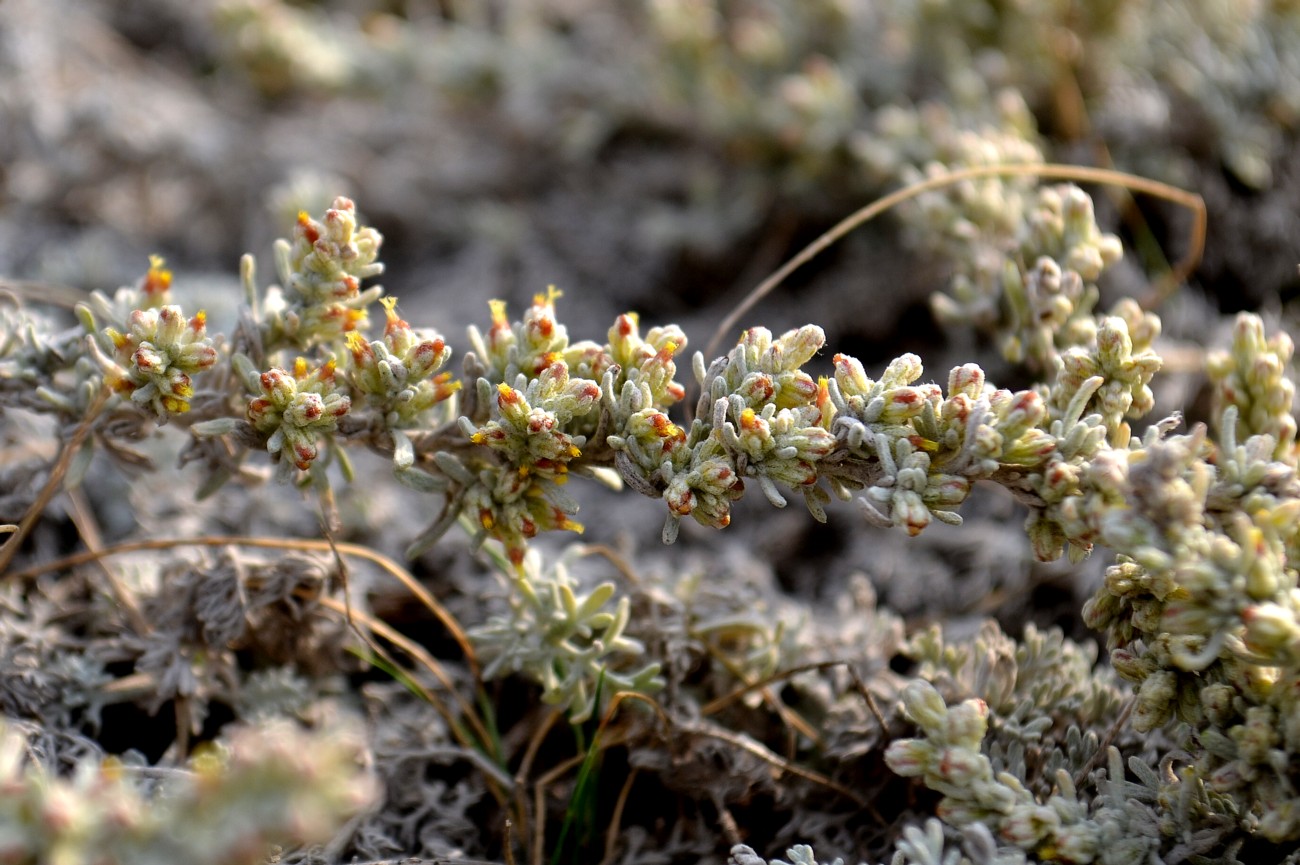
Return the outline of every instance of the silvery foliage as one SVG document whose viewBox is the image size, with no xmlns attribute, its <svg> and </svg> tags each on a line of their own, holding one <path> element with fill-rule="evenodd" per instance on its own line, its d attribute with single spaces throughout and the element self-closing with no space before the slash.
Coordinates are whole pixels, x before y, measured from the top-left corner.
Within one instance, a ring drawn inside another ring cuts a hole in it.
<svg viewBox="0 0 1300 865">
<path fill-rule="evenodd" d="M 617 590 L 614 582 L 605 581 L 585 592 L 569 570 L 570 562 L 560 558 L 543 571 L 541 557 L 534 552 L 524 558 L 523 567 L 510 578 L 509 614 L 489 617 L 486 623 L 469 632 L 486 663 L 482 674 L 489 679 L 509 674 L 521 674 L 541 685 L 543 702 L 564 709 L 573 723 L 585 722 L 612 694 L 622 691 L 650 692 L 663 686 L 657 661 L 627 671 L 627 662 L 645 652 L 640 642 L 625 635 L 631 610 L 629 597 L 621 597 L 609 608 Z"/>
</svg>

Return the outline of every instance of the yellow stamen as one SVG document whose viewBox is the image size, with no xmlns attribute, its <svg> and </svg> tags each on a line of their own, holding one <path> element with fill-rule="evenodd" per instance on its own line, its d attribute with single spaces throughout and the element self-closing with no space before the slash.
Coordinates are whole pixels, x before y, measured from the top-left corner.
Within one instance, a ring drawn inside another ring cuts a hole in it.
<svg viewBox="0 0 1300 865">
<path fill-rule="evenodd" d="M 556 300 L 563 296 L 563 292 L 553 285 L 548 285 L 546 295 L 536 294 L 534 297 L 534 304 L 539 306 L 544 305 L 553 307 Z"/>
</svg>

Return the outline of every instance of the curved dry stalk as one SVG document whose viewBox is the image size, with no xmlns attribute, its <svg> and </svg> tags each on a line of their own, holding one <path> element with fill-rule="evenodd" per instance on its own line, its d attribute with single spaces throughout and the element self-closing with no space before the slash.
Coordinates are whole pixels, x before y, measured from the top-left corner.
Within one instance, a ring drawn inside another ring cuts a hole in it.
<svg viewBox="0 0 1300 865">
<path fill-rule="evenodd" d="M 787 706 L 779 696 L 764 684 L 752 684 L 736 664 L 706 643 L 706 647 L 711 657 L 717 660 L 728 672 L 742 683 L 744 688 L 752 688 L 761 692 L 763 699 L 791 730 L 803 735 L 819 747 L 824 743 L 819 733 L 799 713 Z"/>
<path fill-rule="evenodd" d="M 90 293 L 82 289 L 64 284 L 31 280 L 0 278 L 0 291 L 5 291 L 26 302 L 33 302 L 72 310 L 78 303 L 83 303 L 89 299 Z"/>
<path fill-rule="evenodd" d="M 138 604 L 128 588 L 102 557 L 97 562 L 115 600 L 123 609 L 128 621 L 135 632 L 142 636 L 149 634 L 152 628 L 144 616 Z M 81 490 L 78 488 L 67 491 L 70 507 L 69 516 L 88 550 L 97 551 L 103 548 L 102 536 L 92 510 Z"/>
<path fill-rule="evenodd" d="M 87 409 L 86 415 L 76 428 L 72 436 L 65 444 L 51 470 L 50 475 L 37 497 L 15 530 L 0 549 L 0 581 L 8 575 L 7 570 L 22 543 L 56 493 L 72 461 L 91 429 L 92 425 L 109 398 L 111 391 L 102 387 Z"/>
<path fill-rule="evenodd" d="M 688 733 L 725 742 L 783 771 L 827 788 L 850 800 L 860 807 L 866 809 L 872 808 L 870 803 L 855 792 L 822 774 L 800 766 L 776 754 L 762 744 L 753 739 L 710 724 L 706 726 L 698 722 L 679 723 L 678 727 Z"/>
<path fill-rule="evenodd" d="M 542 865 L 545 839 L 545 792 L 549 785 L 573 768 L 582 764 L 588 758 L 589 750 L 569 758 L 552 768 L 538 779 L 534 787 L 534 802 L 535 824 L 531 860 L 534 865 Z M 599 747 L 602 751 L 625 744 L 629 739 L 623 738 L 606 743 L 601 743 Z"/>
<path fill-rule="evenodd" d="M 531 859 L 532 865 L 542 865 L 545 839 L 545 790 L 555 780 L 570 769 L 581 764 L 587 758 L 585 752 L 573 756 L 554 767 L 538 779 L 534 787 L 534 811 L 535 821 Z"/>
<path fill-rule="evenodd" d="M 554 767 L 539 778 L 534 786 L 534 817 L 535 821 L 531 859 L 532 865 L 541 865 L 545 840 L 545 789 L 566 772 L 586 760 L 591 748 L 586 752 L 575 755 Z M 624 744 L 630 739 L 621 738 L 611 742 L 601 742 L 601 735 L 612 720 L 618 709 L 625 700 L 635 700 L 648 704 L 665 724 L 671 728 L 672 722 L 660 705 L 647 695 L 631 691 L 619 691 L 613 695 L 592 738 L 592 748 L 599 746 L 601 751 Z"/>
<path fill-rule="evenodd" d="M 1040 178 L 1111 185 L 1142 193 L 1186 207 L 1194 214 L 1190 236 L 1191 247 L 1183 259 L 1158 282 L 1147 305 L 1153 305 L 1162 300 L 1187 278 L 1200 260 L 1204 247 L 1207 222 L 1206 205 L 1200 195 L 1158 181 L 1111 169 L 1049 163 L 982 166 L 960 169 L 914 183 L 874 201 L 846 217 L 806 247 L 752 290 L 719 324 L 704 352 L 706 358 L 712 357 L 724 335 L 734 327 L 741 317 L 796 270 L 857 228 L 897 205 L 927 192 L 943 188 L 968 180 L 993 177 L 1035 176 Z"/>
<path fill-rule="evenodd" d="M 626 558 L 610 546 L 603 544 L 577 544 L 577 548 L 582 556 L 597 555 L 605 559 L 614 566 L 629 584 L 635 587 L 640 586 L 641 582 L 640 578 L 635 572 Z"/>
<path fill-rule="evenodd" d="M 616 844 L 624 810 L 632 787 L 641 769 L 633 766 L 617 798 L 607 831 L 604 855 L 600 865 L 609 865 L 613 862 Z"/>
<path fill-rule="evenodd" d="M 524 789 L 535 758 L 545 738 L 562 715 L 562 710 L 552 709 L 530 738 L 519 767 L 515 775 L 515 805 L 521 824 L 520 832 L 522 837 L 527 838 L 529 833 L 527 818 L 527 804 Z M 540 815 L 536 815 L 539 820 L 544 818 Z"/>
<path fill-rule="evenodd" d="M 455 618 L 402 566 L 383 554 L 360 544 L 309 539 L 265 538 L 246 536 L 199 536 L 190 538 L 160 539 L 125 542 L 96 551 L 77 553 L 7 574 L 3 573 L 4 560 L 0 558 L 0 579 L 27 580 L 44 573 L 71 568 L 106 556 L 142 551 L 169 549 L 188 546 L 216 547 L 229 546 L 321 552 L 337 552 L 370 561 L 397 579 L 420 600 L 449 631 L 464 654 L 474 678 L 480 679 L 480 667 L 468 637 Z"/>
<path fill-rule="evenodd" d="M 1082 788 L 1089 775 L 1098 765 L 1114 741 L 1120 731 L 1127 723 L 1129 718 L 1137 703 L 1137 695 L 1131 695 L 1099 744 L 1098 748 L 1083 767 L 1076 773 L 1073 779 L 1076 788 Z"/>
<path fill-rule="evenodd" d="M 421 647 L 379 619 L 357 610 L 350 611 L 346 603 L 323 595 L 318 601 L 323 606 L 344 616 L 350 624 L 353 620 L 366 626 L 402 650 L 432 673 L 456 700 L 464 716 L 469 719 L 481 741 L 487 741 L 486 731 L 468 703 L 455 689 L 454 683 L 438 661 Z M 420 686 L 421 696 L 438 710 L 463 746 L 472 747 L 473 743 L 460 732 L 455 717 L 441 700 L 429 690 Z M 366 638 L 367 645 L 380 656 L 393 663 L 385 651 Z"/>
<path fill-rule="evenodd" d="M 714 714 L 747 694 L 766 688 L 770 685 L 790 678 L 805 672 L 821 671 L 840 666 L 849 666 L 850 662 L 837 660 L 805 664 L 773 673 L 756 681 L 744 685 L 720 697 L 715 698 L 700 708 L 700 715 L 705 716 Z"/>
</svg>

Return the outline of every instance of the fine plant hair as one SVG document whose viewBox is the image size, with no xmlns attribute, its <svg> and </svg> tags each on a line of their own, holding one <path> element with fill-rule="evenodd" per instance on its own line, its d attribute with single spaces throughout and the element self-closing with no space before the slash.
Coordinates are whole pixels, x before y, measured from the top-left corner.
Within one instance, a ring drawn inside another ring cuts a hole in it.
<svg viewBox="0 0 1300 865">
<path fill-rule="evenodd" d="M 231 821 L 246 831 L 223 861 L 260 861 L 263 840 L 394 857 L 391 839 L 428 846 L 463 844 L 485 809 L 517 821 L 536 861 L 557 821 L 556 848 L 579 841 L 601 756 L 626 745 L 629 777 L 652 772 L 674 793 L 700 787 L 722 765 L 710 802 L 723 835 L 740 834 L 728 807 L 759 797 L 797 800 L 790 827 L 853 843 L 864 814 L 888 823 L 857 784 L 890 785 L 932 805 L 935 818 L 899 830 L 891 862 L 1232 862 L 1242 849 L 1280 851 L 1300 838 L 1300 606 L 1295 567 L 1300 510 L 1290 339 L 1248 313 L 1237 317 L 1230 347 L 1206 359 L 1215 399 L 1209 422 L 1185 428 L 1179 415 L 1143 425 L 1153 408 L 1161 319 L 1132 298 L 1101 311 L 1098 280 L 1123 257 L 1120 239 L 1098 227 L 1091 197 L 1076 185 L 1023 182 L 1029 177 L 1115 181 L 1112 173 L 1037 166 L 953 170 L 865 210 L 828 235 L 828 243 L 884 208 L 915 197 L 910 220 L 956 261 L 952 289 L 933 301 L 945 322 L 980 329 L 1033 384 L 999 389 L 971 362 L 929 382 L 920 356 L 905 352 L 873 375 L 856 357 L 836 352 L 828 376 L 810 372 L 827 339 L 816 323 L 778 334 L 751 326 L 723 356 L 690 356 L 691 385 L 676 378 L 688 339 L 674 323 L 647 328 L 629 311 L 592 339 L 572 339 L 559 317 L 560 290 L 547 288 L 516 318 L 494 299 L 485 331 L 473 327 L 454 374 L 452 346 L 434 330 L 410 325 L 379 285 L 381 237 L 343 196 L 317 217 L 303 211 L 275 250 L 275 284 L 264 285 L 251 255 L 240 262 L 244 300 L 229 334 L 212 333 L 207 314 L 172 302 L 172 275 L 156 257 L 136 285 L 77 304 L 70 328 L 23 303 L 4 306 L 0 399 L 6 421 L 53 429 L 57 447 L 11 469 L 30 493 L 15 493 L 0 572 L 12 588 L 4 600 L 5 714 L 34 726 L 0 731 L 0 771 L 25 804 L 4 810 L 3 852 L 18 861 L 84 861 L 76 843 L 123 862 L 185 858 Z M 725 530 L 747 491 L 782 509 L 796 496 L 818 522 L 840 501 L 868 525 L 917 536 L 938 522 L 956 526 L 977 482 L 1004 490 L 1026 509 L 1025 534 L 1038 561 L 1113 556 L 1082 618 L 1105 641 L 1109 664 L 1060 632 L 1029 627 L 1015 640 L 990 621 L 964 641 L 924 628 L 901 640 L 901 624 L 860 587 L 823 613 L 828 633 L 782 616 L 770 587 L 657 584 L 609 550 L 581 546 L 547 559 L 538 535 L 582 532 L 575 477 L 658 501 L 664 543 L 676 542 L 685 521 Z M 168 556 L 127 574 L 107 563 L 124 550 L 90 544 L 105 573 L 62 583 L 37 579 L 75 563 L 18 557 L 60 488 L 80 522 L 79 488 L 108 462 L 130 473 L 160 472 L 201 499 L 263 481 L 301 492 L 312 502 L 326 540 L 277 557 L 249 553 L 256 539 L 222 538 L 209 555 Z M 458 530 L 486 557 L 502 591 L 493 611 L 465 630 L 399 565 L 382 564 L 446 625 L 461 655 L 454 667 L 376 616 L 351 581 L 356 550 L 338 540 L 340 500 L 374 454 L 429 514 L 406 554 L 418 558 Z M 112 699 L 175 713 L 175 786 L 155 791 L 113 760 L 82 754 L 65 780 L 23 757 L 26 742 L 67 717 L 90 721 Z M 505 743 L 486 704 L 488 680 L 525 681 L 551 710 L 524 742 Z M 867 657 L 910 657 L 909 675 L 879 669 L 869 680 L 842 659 L 844 621 L 870 622 Z M 360 710 L 393 713 L 412 735 L 358 745 L 332 723 Z M 566 722 L 578 746 L 527 790 L 520 780 Z M 326 698 L 363 667 L 388 674 L 358 701 Z M 147 446 L 160 427 L 178 444 L 177 468 L 157 467 Z M 573 772 L 568 811 L 548 822 L 547 786 Z M 84 619 L 73 636 L 48 635 L 60 605 L 74 599 Z M 586 581 L 575 572 L 582 558 L 605 558 L 621 578 Z M 429 762 L 469 767 L 472 781 L 427 780 Z M 365 761 L 382 770 L 392 812 L 366 811 L 378 786 Z M 767 745 L 773 717 L 791 733 L 788 756 Z M 219 705 L 264 728 L 209 723 Z M 734 838 L 735 865 L 767 861 Z M 703 702 L 682 696 L 707 669 Z M 813 865 L 812 848 L 794 845 L 790 861 Z M 766 706 L 771 716 L 747 720 L 736 706 Z M 426 843 L 415 824 L 439 806 Z M 264 800 L 301 804 L 284 812 L 259 810 Z M 989 218 L 991 195 L 1016 218 Z M 1188 203 L 1161 185 L 1124 183 Z M 1206 223 L 1198 208 L 1191 262 Z"/>
</svg>

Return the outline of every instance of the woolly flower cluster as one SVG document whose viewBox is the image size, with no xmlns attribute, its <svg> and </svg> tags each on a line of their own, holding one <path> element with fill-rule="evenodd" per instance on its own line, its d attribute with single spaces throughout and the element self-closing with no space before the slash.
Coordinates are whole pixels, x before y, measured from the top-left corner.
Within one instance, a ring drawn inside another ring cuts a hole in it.
<svg viewBox="0 0 1300 865">
<path fill-rule="evenodd" d="M 825 342 L 821 328 L 810 326 L 775 337 L 763 327 L 747 330 L 734 350 L 705 370 L 703 359 L 697 354 L 694 369 L 703 389 L 690 430 L 685 432 L 656 411 L 631 417 L 626 433 L 606 439 L 617 452 L 616 465 L 630 487 L 663 498 L 669 511 L 663 534 L 668 542 L 676 537 L 680 518 L 688 515 L 703 525 L 722 528 L 730 523 L 730 504 L 744 492 L 744 478 L 754 478 L 770 502 L 780 507 L 787 503 L 776 484 L 801 491 L 816 515 L 826 497 L 816 486 L 817 474 L 813 464 L 830 453 L 834 438 L 821 426 L 822 414 L 817 404 L 818 386 L 800 367 L 809 361 Z"/>
<path fill-rule="evenodd" d="M 206 332 L 206 315 L 201 311 L 186 321 L 179 306 L 167 305 L 160 308 L 133 310 L 128 319 L 128 330 L 124 333 L 109 327 L 104 332 L 115 352 L 111 360 L 98 351 L 98 342 L 91 336 L 89 343 L 105 374 L 107 384 L 118 393 L 128 394 L 133 402 L 147 406 L 160 418 L 189 411 L 194 389 L 192 376 L 213 366 L 217 359 L 217 352 Z"/>
<path fill-rule="evenodd" d="M 446 400 L 459 389 L 461 383 L 453 381 L 450 372 L 440 372 L 452 354 L 440 336 L 418 332 L 396 314 L 396 298 L 381 298 L 387 321 L 381 340 L 368 341 L 358 332 L 349 332 L 346 337 L 350 360 L 350 378 L 353 388 L 374 406 L 382 425 L 389 429 L 405 429 L 417 426 L 425 420 L 429 409 Z"/>
<path fill-rule="evenodd" d="M 1051 372 L 1058 352 L 1069 347 L 1087 345 L 1095 340 L 1094 308 L 1099 296 L 1096 280 L 1123 257 L 1119 239 L 1098 229 L 1091 198 L 1075 186 L 1044 187 L 1026 195 L 1021 208 L 997 212 L 1019 214 L 1011 223 L 964 235 L 968 248 L 953 260 L 959 263 L 950 294 L 934 294 L 931 304 L 939 320 L 953 324 L 971 324 L 998 334 L 1004 356 L 1041 372 Z"/>
<path fill-rule="evenodd" d="M 366 308 L 383 293 L 377 286 L 361 291 L 360 282 L 383 272 L 383 265 L 376 259 L 383 239 L 375 229 L 358 225 L 353 201 L 339 196 L 319 221 L 304 212 L 299 213 L 292 241 L 278 240 L 275 246 L 275 257 L 281 284 L 269 290 L 264 306 L 263 339 L 267 347 L 287 345 L 302 351 L 317 343 L 330 343 L 365 326 L 367 319 Z M 251 259 L 245 265 L 246 281 L 251 280 Z"/>
<path fill-rule="evenodd" d="M 151 256 L 149 270 L 136 286 L 120 289 L 111 299 L 96 291 L 87 304 L 79 304 L 76 311 L 87 334 L 85 344 L 90 357 L 112 391 L 123 394 L 164 422 L 169 416 L 189 412 L 194 391 L 193 375 L 213 367 L 219 355 L 207 333 L 205 312 L 201 311 L 187 320 L 179 306 L 169 303 L 172 275 L 160 257 Z M 96 312 L 113 323 L 100 330 Z"/>
<path fill-rule="evenodd" d="M 339 393 L 333 361 L 312 369 L 304 358 L 297 358 L 291 372 L 276 367 L 256 376 L 255 386 L 262 392 L 248 403 L 247 417 L 253 428 L 267 437 L 266 448 L 283 467 L 291 464 L 300 470 L 307 470 L 318 454 L 318 435 L 333 433 L 339 420 L 351 407 L 350 398 Z"/>
</svg>

